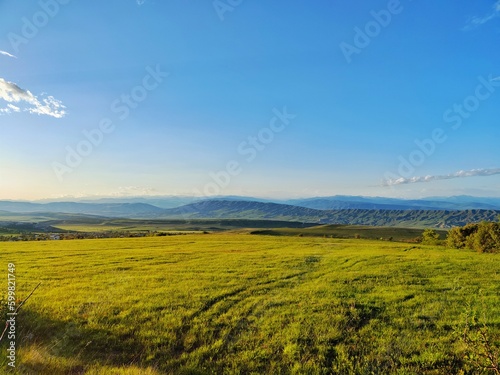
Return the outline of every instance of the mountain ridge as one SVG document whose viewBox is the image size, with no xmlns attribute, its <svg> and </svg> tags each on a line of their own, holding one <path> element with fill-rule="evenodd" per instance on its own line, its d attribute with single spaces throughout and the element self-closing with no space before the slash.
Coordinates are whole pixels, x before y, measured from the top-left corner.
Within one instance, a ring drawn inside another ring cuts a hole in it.
<svg viewBox="0 0 500 375">
<path fill-rule="evenodd" d="M 18 203 L 30 203 L 39 204 L 62 203 L 113 204 L 123 204 L 128 203 L 135 204 L 142 203 L 165 209 L 174 208 L 201 201 L 212 200 L 253 201 L 257 202 L 287 204 L 317 209 L 402 209 L 455 210 L 480 209 L 500 209 L 500 197 L 477 197 L 465 195 L 442 197 L 431 197 L 412 199 L 384 197 L 335 195 L 288 199 L 277 199 L 230 195 L 226 196 L 201 197 L 195 196 L 145 196 L 131 197 L 85 198 L 66 200 L 59 199 L 54 201 L 46 200 Z M 2 209 L 1 203 L 7 201 L 0 201 L 0 209 Z"/>
<path fill-rule="evenodd" d="M 213 218 L 236 218 L 259 219 L 316 222 L 320 224 L 339 224 L 362 225 L 423 227 L 428 226 L 439 228 L 447 228 L 464 225 L 470 222 L 493 221 L 499 216 L 500 210 L 484 210 L 480 209 L 468 210 L 382 210 L 357 209 L 320 210 L 297 206 L 271 203 L 240 201 L 233 201 L 211 200 L 166 210 L 162 218 L 179 218 L 190 219 Z"/>
<path fill-rule="evenodd" d="M 312 207 L 282 203 L 224 199 L 203 200 L 173 208 L 164 209 L 145 203 L 97 203 L 63 202 L 43 203 L 0 201 L 0 217 L 12 215 L 34 215 L 34 220 L 39 221 L 43 215 L 67 214 L 82 215 L 82 219 L 86 215 L 115 218 L 146 219 L 180 219 L 184 220 L 199 219 L 234 219 L 273 220 L 330 224 L 424 227 L 447 228 L 464 225 L 471 222 L 488 221 L 495 221 L 500 213 L 500 209 L 486 209 L 480 208 L 460 210 L 436 209 L 429 209 L 419 204 L 411 208 L 394 204 L 383 204 L 375 205 L 371 203 L 357 205 L 345 198 L 348 203 L 340 208 L 330 209 L 318 209 L 313 206 L 326 207 L 336 207 L 337 202 L 342 202 L 342 198 L 337 197 L 324 203 L 314 198 L 308 201 Z"/>
</svg>

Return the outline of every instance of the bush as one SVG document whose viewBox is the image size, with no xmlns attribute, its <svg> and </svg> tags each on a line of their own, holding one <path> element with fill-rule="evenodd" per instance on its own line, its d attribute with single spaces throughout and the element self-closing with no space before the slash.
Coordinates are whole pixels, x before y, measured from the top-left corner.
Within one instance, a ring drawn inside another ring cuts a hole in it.
<svg viewBox="0 0 500 375">
<path fill-rule="evenodd" d="M 478 312 L 473 310 L 467 310 L 464 316 L 465 320 L 458 328 L 455 333 L 458 339 L 462 344 L 463 356 L 464 361 L 468 366 L 470 370 L 474 370 L 474 373 L 483 373 L 500 374 L 500 356 L 499 337 L 491 331 L 484 318 L 482 319 L 478 316 Z M 485 320 L 482 322 L 479 320 Z"/>
<path fill-rule="evenodd" d="M 467 247 L 472 249 L 474 245 L 470 242 L 478 229 L 479 224 L 468 224 L 463 227 L 455 227 L 450 230 L 447 237 L 446 241 L 448 246 L 454 248 L 458 248 L 458 249 Z"/>
<path fill-rule="evenodd" d="M 449 230 L 447 236 L 446 241 L 446 245 L 449 247 L 459 249 L 465 247 L 465 239 L 462 233 L 462 231 L 460 227 L 453 227 L 453 228 Z"/>
<path fill-rule="evenodd" d="M 500 227 L 498 223 L 493 223 L 483 222 L 478 225 L 478 230 L 472 238 L 472 248 L 477 251 L 482 253 L 485 252 L 494 252 L 500 249 Z"/>
<path fill-rule="evenodd" d="M 446 241 L 448 246 L 454 248 L 467 248 L 475 250 L 482 253 L 485 252 L 494 252 L 500 250 L 500 223 L 484 222 L 477 224 L 468 224 L 463 227 L 456 227 L 451 229 L 448 233 L 447 239 Z"/>
<path fill-rule="evenodd" d="M 424 244 L 431 245 L 435 245 L 437 244 L 439 240 L 439 236 L 437 232 L 435 230 L 431 229 L 427 229 L 423 232 L 422 237 L 422 243 Z"/>
</svg>

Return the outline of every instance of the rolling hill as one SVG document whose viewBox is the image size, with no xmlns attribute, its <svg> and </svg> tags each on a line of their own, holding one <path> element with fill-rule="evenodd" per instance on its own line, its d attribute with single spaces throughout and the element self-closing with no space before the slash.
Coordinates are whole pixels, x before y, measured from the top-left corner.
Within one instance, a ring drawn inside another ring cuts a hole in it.
<svg viewBox="0 0 500 375">
<path fill-rule="evenodd" d="M 256 202 L 285 204 L 323 210 L 348 209 L 376 209 L 399 210 L 415 209 L 422 210 L 469 210 L 473 209 L 500 210 L 500 198 L 490 197 L 459 196 L 441 197 L 431 197 L 420 199 L 406 199 L 379 197 L 347 196 L 338 195 L 334 196 L 293 199 L 269 199 L 240 196 L 218 196 L 209 198 L 189 196 L 154 196 L 84 199 L 74 199 L 73 202 L 92 204 L 146 204 L 165 209 L 180 207 L 188 204 L 200 202 L 205 200 L 250 201 Z M 33 202 L 38 204 L 59 203 L 68 203 L 61 200 L 54 201 L 44 200 Z M 0 210 L 2 210 L 2 204 L 7 202 L 0 201 Z"/>
<path fill-rule="evenodd" d="M 297 199 L 286 201 L 285 203 L 304 207 L 324 210 L 347 209 L 357 209 L 402 210 L 469 210 L 473 209 L 500 210 L 500 198 L 487 198 L 464 196 L 442 197 L 437 197 L 421 199 L 402 199 L 378 197 L 335 196 L 330 197 L 316 197 L 304 199 Z"/>
<path fill-rule="evenodd" d="M 449 228 L 483 220 L 496 221 L 500 211 L 495 209 L 474 209 L 454 210 L 430 208 L 435 206 L 417 205 L 409 210 L 405 205 L 393 204 L 376 204 L 361 200 L 356 204 L 346 198 L 345 202 L 337 196 L 335 200 L 326 198 L 308 200 L 304 203 L 299 202 L 295 205 L 269 202 L 217 199 L 201 201 L 173 208 L 165 209 L 146 203 L 97 203 L 65 202 L 41 203 L 0 201 L 0 221 L 28 221 L 41 222 L 45 220 L 69 219 L 68 215 L 75 215 L 77 220 L 88 221 L 90 216 L 98 216 L 102 218 L 145 219 L 172 219 L 181 220 L 204 219 L 234 219 L 288 221 L 305 223 L 357 225 Z M 334 209 L 321 209 L 313 207 L 342 207 Z M 311 207 L 300 206 L 308 203 Z"/>
<path fill-rule="evenodd" d="M 442 210 L 397 210 L 363 209 L 321 210 L 290 205 L 271 203 L 236 201 L 210 200 L 179 207 L 174 209 L 165 210 L 162 217 L 167 218 L 182 218 L 186 219 L 209 218 L 236 218 L 315 222 L 321 224 L 340 224 L 386 226 L 425 227 L 447 228 L 464 225 L 470 222 L 489 221 L 496 221 L 500 211 L 492 210 L 464 210 L 460 211 Z"/>
</svg>

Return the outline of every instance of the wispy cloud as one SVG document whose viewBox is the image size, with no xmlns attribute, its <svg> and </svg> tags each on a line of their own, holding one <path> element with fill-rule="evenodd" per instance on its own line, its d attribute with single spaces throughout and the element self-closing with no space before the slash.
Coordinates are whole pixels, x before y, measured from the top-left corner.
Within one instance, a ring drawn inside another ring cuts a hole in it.
<svg viewBox="0 0 500 375">
<path fill-rule="evenodd" d="M 0 113 L 8 113 L 19 112 L 21 111 L 20 108 L 12 104 L 6 104 L 8 105 L 4 108 L 0 108 Z"/>
<path fill-rule="evenodd" d="M 133 197 L 142 196 L 148 196 L 158 194 L 156 190 L 157 189 L 155 189 L 151 187 L 131 186 L 120 186 L 122 187 L 118 187 L 117 191 L 112 194 L 112 196 L 129 196 Z"/>
<path fill-rule="evenodd" d="M 493 168 L 491 169 L 475 169 L 466 171 L 462 170 L 457 172 L 445 175 L 437 175 L 417 176 L 409 178 L 405 178 L 391 179 L 385 181 L 385 185 L 388 186 L 417 183 L 429 182 L 441 180 L 447 180 L 451 179 L 471 177 L 480 176 L 489 176 L 496 175 L 500 174 L 500 168 Z"/>
<path fill-rule="evenodd" d="M 465 27 L 464 26 L 464 30 L 469 30 L 482 25 L 486 23 L 495 18 L 500 16 L 500 0 L 497 0 L 493 5 L 492 10 L 491 12 L 481 17 L 477 16 L 472 17 L 467 23 Z"/>
<path fill-rule="evenodd" d="M 8 56 L 9 57 L 13 58 L 17 58 L 17 57 L 5 51 L 0 50 L 0 55 Z"/>
<path fill-rule="evenodd" d="M 24 111 L 32 114 L 45 115 L 57 118 L 63 118 L 66 114 L 65 107 L 62 102 L 56 99 L 52 96 L 48 96 L 40 98 L 34 95 L 29 91 L 21 88 L 16 84 L 0 78 L 0 99 L 10 103 L 4 108 L 0 108 L 0 113 L 10 113 Z M 22 105 L 26 106 L 22 110 L 18 105 Z M 11 104 L 16 103 L 17 105 Z"/>
</svg>

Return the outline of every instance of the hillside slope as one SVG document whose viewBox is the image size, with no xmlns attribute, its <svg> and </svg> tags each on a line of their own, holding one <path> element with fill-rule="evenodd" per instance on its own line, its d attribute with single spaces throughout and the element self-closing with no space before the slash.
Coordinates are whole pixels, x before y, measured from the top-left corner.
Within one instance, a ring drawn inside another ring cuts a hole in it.
<svg viewBox="0 0 500 375">
<path fill-rule="evenodd" d="M 470 222 L 489 221 L 496 221 L 500 211 L 492 210 L 466 210 L 460 211 L 438 210 L 382 210 L 356 209 L 334 210 L 320 210 L 296 206 L 270 203 L 212 200 L 191 204 L 173 209 L 165 210 L 161 217 L 170 218 L 235 218 L 317 222 L 321 224 L 346 224 L 388 226 L 426 227 L 448 228 L 463 225 Z"/>
</svg>

